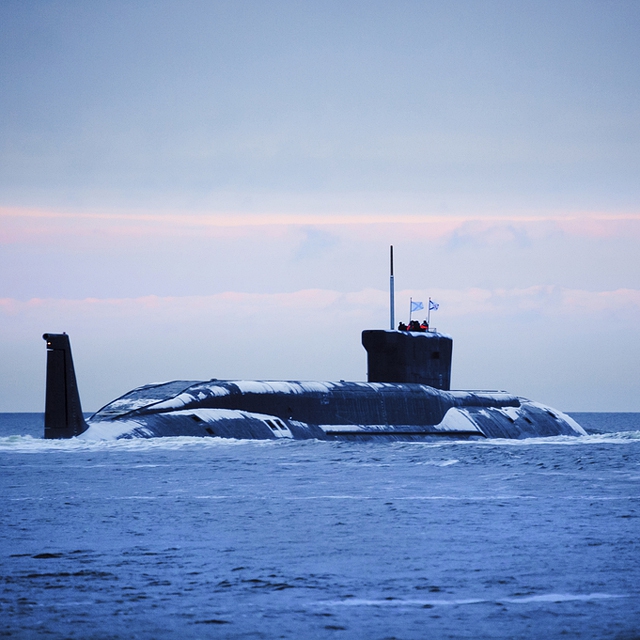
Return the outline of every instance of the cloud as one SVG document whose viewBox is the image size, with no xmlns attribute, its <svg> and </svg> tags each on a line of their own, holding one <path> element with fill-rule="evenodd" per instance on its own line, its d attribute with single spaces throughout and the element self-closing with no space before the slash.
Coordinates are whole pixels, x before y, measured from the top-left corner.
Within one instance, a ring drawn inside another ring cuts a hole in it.
<svg viewBox="0 0 640 640">
<path fill-rule="evenodd" d="M 532 287 L 522 288 L 489 290 L 477 288 L 462 290 L 432 290 L 432 298 L 447 302 L 447 314 L 456 317 L 484 315 L 514 315 L 524 313 L 534 313 L 541 316 L 556 317 L 590 314 L 628 314 L 629 320 L 640 317 L 640 289 L 621 289 L 597 292 L 585 290 L 569 289 L 552 285 L 537 285 Z"/>
<path fill-rule="evenodd" d="M 55 322 L 68 319 L 75 324 L 90 321 L 109 322 L 113 319 L 125 320 L 136 318 L 151 325 L 207 315 L 212 318 L 260 315 L 262 322 L 294 313 L 298 316 L 319 312 L 350 316 L 357 312 L 363 316 L 377 314 L 388 305 L 388 291 L 373 289 L 345 293 L 333 290 L 309 289 L 288 293 L 271 293 L 226 292 L 207 296 L 144 296 L 136 298 L 115 298 L 57 299 L 35 298 L 25 301 L 13 298 L 0 298 L 0 318 L 5 322 L 38 320 Z M 436 298 L 441 306 L 440 315 L 459 318 L 481 314 L 494 315 L 510 315 L 526 312 L 533 312 L 546 316 L 614 312 L 640 314 L 640 289 L 620 289 L 608 291 L 592 291 L 566 288 L 550 285 L 537 285 L 532 287 L 507 289 L 416 289 L 396 291 L 396 301 L 415 299 Z"/>
<path fill-rule="evenodd" d="M 532 243 L 527 227 L 532 225 L 525 223 L 517 223 L 509 221 L 480 221 L 472 220 L 467 222 L 463 222 L 447 237 L 447 245 L 449 249 L 454 250 L 465 247 L 513 244 L 521 248 L 529 247 Z"/>
<path fill-rule="evenodd" d="M 327 254 L 330 250 L 339 243 L 338 235 L 317 227 L 305 227 L 301 230 L 303 236 L 295 255 L 295 260 L 308 260 L 321 258 Z"/>
<path fill-rule="evenodd" d="M 141 237 L 203 234 L 224 235 L 234 228 L 245 234 L 255 228 L 262 230 L 266 227 L 302 227 L 307 241 L 317 247 L 325 247 L 338 241 L 334 233 L 345 233 L 351 227 L 358 234 L 363 226 L 377 228 L 385 234 L 390 225 L 410 235 L 417 233 L 424 238 L 443 239 L 452 246 L 471 243 L 492 244 L 514 243 L 527 247 L 533 239 L 559 232 L 571 236 L 606 238 L 631 234 L 640 238 L 640 214 L 631 213 L 625 214 L 588 212 L 551 215 L 499 214 L 438 215 L 407 213 L 276 213 L 267 211 L 263 213 L 164 211 L 155 212 L 141 211 L 118 212 L 100 211 L 62 211 L 28 208 L 0 207 L 0 241 L 7 243 L 60 235 L 79 237 L 105 233 L 109 235 Z"/>
</svg>

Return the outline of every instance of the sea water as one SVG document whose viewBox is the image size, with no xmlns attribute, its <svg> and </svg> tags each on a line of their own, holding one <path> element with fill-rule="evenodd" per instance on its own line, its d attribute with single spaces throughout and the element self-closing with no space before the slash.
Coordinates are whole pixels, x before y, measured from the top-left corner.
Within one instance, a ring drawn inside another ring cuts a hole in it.
<svg viewBox="0 0 640 640">
<path fill-rule="evenodd" d="M 362 638 L 366 639 L 479 638 L 640 638 L 640 414 L 571 414 L 591 433 L 587 436 L 506 441 L 411 443 L 271 442 L 176 438 L 106 442 L 43 441 L 40 414 L 0 414 L 0 636 L 22 638 Z"/>
</svg>

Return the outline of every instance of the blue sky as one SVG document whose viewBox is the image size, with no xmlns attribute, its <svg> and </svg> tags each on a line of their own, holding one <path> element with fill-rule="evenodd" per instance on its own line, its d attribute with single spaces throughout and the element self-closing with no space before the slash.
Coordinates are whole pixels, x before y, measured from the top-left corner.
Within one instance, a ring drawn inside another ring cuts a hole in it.
<svg viewBox="0 0 640 640">
<path fill-rule="evenodd" d="M 570 410 L 639 410 L 640 228 L 640 6 L 635 2 L 3 2 L 0 8 L 0 340 L 0 410 L 39 410 L 43 404 L 44 354 L 41 332 L 65 330 L 71 334 L 85 407 L 93 410 L 130 388 L 156 379 L 230 377 L 363 379 L 366 374 L 359 330 L 386 325 L 387 245 L 396 245 L 399 317 L 409 298 L 438 297 L 437 327 L 455 336 L 453 385 L 462 388 L 502 388 Z"/>
</svg>

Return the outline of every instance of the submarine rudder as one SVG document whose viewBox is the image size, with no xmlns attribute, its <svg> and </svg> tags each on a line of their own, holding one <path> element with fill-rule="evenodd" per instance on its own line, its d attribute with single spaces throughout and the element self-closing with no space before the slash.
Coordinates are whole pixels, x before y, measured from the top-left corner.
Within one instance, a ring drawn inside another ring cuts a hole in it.
<svg viewBox="0 0 640 640">
<path fill-rule="evenodd" d="M 84 419 L 77 385 L 69 338 L 66 333 L 58 334 L 46 333 L 42 336 L 47 345 L 46 388 L 45 397 L 44 439 L 59 439 L 70 438 L 79 435 L 89 428 Z"/>
</svg>

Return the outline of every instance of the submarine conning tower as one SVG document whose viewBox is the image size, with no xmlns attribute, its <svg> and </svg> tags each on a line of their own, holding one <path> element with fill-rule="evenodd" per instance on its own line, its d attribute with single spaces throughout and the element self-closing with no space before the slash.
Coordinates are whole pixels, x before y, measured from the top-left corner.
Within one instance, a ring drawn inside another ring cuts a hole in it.
<svg viewBox="0 0 640 640">
<path fill-rule="evenodd" d="M 60 334 L 45 333 L 42 338 L 46 341 L 47 350 L 46 387 L 44 428 L 44 438 L 49 439 L 69 438 L 82 434 L 88 427 L 83 416 L 74 369 L 69 338 L 66 333 Z"/>
<path fill-rule="evenodd" d="M 362 334 L 362 343 L 368 354 L 368 382 L 412 383 L 423 384 L 442 390 L 450 390 L 451 369 L 453 342 L 452 337 L 435 332 L 414 332 L 390 330 L 364 330 Z"/>
</svg>

